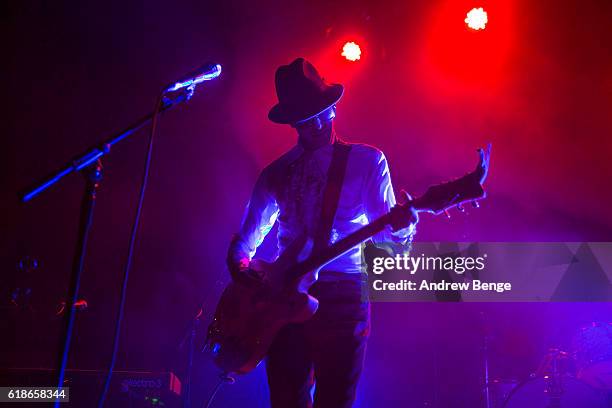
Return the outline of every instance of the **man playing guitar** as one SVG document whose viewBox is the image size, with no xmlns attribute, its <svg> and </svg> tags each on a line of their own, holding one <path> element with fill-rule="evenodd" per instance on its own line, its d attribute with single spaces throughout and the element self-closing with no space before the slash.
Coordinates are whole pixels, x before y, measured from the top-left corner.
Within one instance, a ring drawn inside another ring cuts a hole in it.
<svg viewBox="0 0 612 408">
<path fill-rule="evenodd" d="M 380 150 L 364 144 L 348 144 L 337 137 L 333 124 L 336 113 L 336 104 L 343 94 L 343 85 L 326 83 L 313 65 L 299 57 L 289 65 L 281 66 L 276 73 L 275 83 L 279 103 L 270 110 L 269 119 L 276 123 L 291 125 L 298 134 L 297 145 L 265 168 L 258 178 L 239 231 L 231 242 L 228 255 L 228 266 L 234 279 L 265 279 L 265 265 L 252 257 L 275 222 L 279 221 L 278 246 L 280 255 L 293 242 L 303 236 L 311 237 L 303 252 L 332 244 L 379 217 L 389 212 L 396 202 L 386 158 Z M 313 279 L 317 280 L 308 292 L 320 301 L 315 316 L 303 323 L 292 323 L 281 329 L 269 349 L 266 361 L 272 408 L 312 407 L 312 389 L 315 382 L 314 406 L 334 408 L 351 407 L 355 398 L 356 388 L 362 369 L 370 323 L 370 304 L 361 296 L 364 277 L 361 245 L 357 245 L 323 267 Z M 415 211 L 394 232 L 389 226 L 371 238 L 375 244 L 394 242 L 402 246 L 412 239 L 418 219 Z"/>
</svg>

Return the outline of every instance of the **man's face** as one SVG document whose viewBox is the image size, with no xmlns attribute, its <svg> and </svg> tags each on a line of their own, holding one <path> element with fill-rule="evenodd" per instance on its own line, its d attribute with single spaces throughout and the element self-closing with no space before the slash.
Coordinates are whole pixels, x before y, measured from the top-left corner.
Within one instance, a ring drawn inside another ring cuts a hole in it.
<svg viewBox="0 0 612 408">
<path fill-rule="evenodd" d="M 307 149 L 314 149 L 332 143 L 333 125 L 333 120 L 335 117 L 335 106 L 332 106 L 314 117 L 303 121 L 294 123 L 291 126 L 295 128 L 299 136 L 299 143 Z"/>
</svg>

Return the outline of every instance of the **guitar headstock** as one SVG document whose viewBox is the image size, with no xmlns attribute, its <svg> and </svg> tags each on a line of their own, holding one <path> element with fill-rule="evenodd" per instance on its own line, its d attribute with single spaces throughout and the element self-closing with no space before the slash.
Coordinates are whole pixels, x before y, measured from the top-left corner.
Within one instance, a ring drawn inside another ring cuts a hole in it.
<svg viewBox="0 0 612 408">
<path fill-rule="evenodd" d="M 488 144 L 485 149 L 478 149 L 479 157 L 479 162 L 473 171 L 458 179 L 452 181 L 429 187 L 423 195 L 403 205 L 407 208 L 410 207 L 414 209 L 418 212 L 430 212 L 436 214 L 444 212 L 453 207 L 463 210 L 462 205 L 470 201 L 474 207 L 478 207 L 478 200 L 485 198 L 486 194 L 482 186 L 485 181 L 488 174 L 490 160 L 491 144 Z"/>
<path fill-rule="evenodd" d="M 485 198 L 486 194 L 482 186 L 485 181 L 488 174 L 490 159 L 491 143 L 484 149 L 478 149 L 479 157 L 479 162 L 476 167 L 475 170 L 458 179 L 434 186 L 429 187 L 425 193 L 420 197 L 412 201 L 412 206 L 418 211 L 431 212 L 437 214 L 444 212 L 453 207 L 458 207 L 461 211 L 463 203 L 470 202 L 477 208 L 477 200 Z"/>
</svg>

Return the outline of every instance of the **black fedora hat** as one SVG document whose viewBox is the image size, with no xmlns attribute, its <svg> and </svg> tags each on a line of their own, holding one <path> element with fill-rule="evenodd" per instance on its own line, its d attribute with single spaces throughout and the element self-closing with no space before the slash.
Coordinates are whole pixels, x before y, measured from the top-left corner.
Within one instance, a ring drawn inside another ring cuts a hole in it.
<svg viewBox="0 0 612 408">
<path fill-rule="evenodd" d="M 328 84 L 320 75 L 311 63 L 302 58 L 298 58 L 290 64 L 281 66 L 277 69 L 275 77 L 276 92 L 279 102 L 269 110 L 268 118 L 273 122 L 283 124 L 289 124 L 308 119 L 315 116 L 336 103 L 342 96 L 345 87 L 339 84 Z"/>
</svg>

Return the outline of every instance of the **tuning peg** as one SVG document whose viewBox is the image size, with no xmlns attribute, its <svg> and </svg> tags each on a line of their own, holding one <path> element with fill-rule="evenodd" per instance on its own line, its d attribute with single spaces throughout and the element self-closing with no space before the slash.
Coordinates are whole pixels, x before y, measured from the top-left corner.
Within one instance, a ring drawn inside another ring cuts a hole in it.
<svg viewBox="0 0 612 408">
<path fill-rule="evenodd" d="M 474 209 L 475 208 L 479 208 L 480 206 L 478 201 L 477 200 L 473 200 L 472 202 L 471 200 L 471 203 Z"/>
<path fill-rule="evenodd" d="M 443 211 L 447 218 L 449 219 L 451 218 L 451 214 L 449 213 L 447 209 L 444 209 Z"/>
<path fill-rule="evenodd" d="M 463 204 L 459 204 L 458 203 L 457 208 L 460 212 L 465 212 L 465 208 L 461 205 Z"/>
</svg>

